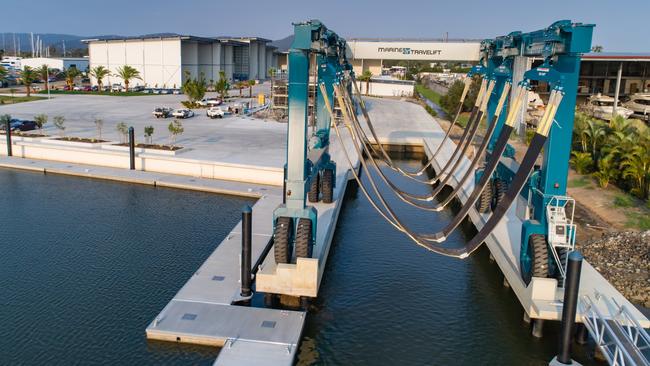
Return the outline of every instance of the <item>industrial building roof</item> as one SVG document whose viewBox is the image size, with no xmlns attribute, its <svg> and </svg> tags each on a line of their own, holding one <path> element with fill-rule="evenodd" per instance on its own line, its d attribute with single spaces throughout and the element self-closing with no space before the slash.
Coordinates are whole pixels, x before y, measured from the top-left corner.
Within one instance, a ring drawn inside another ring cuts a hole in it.
<svg viewBox="0 0 650 366">
<path fill-rule="evenodd" d="M 650 53 L 643 53 L 609 52 L 601 52 L 595 53 L 591 52 L 593 53 L 588 53 L 582 56 L 582 60 L 601 61 L 650 61 Z"/>
</svg>

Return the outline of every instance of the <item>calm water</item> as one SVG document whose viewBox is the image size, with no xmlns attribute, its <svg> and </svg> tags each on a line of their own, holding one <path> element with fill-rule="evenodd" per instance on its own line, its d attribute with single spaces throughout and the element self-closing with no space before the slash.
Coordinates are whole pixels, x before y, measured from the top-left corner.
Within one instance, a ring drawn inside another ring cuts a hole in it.
<svg viewBox="0 0 650 366">
<path fill-rule="evenodd" d="M 252 201 L 239 198 L 59 176 L 0 170 L 0 219 L 4 225 L 0 233 L 0 364 L 123 365 L 169 364 L 178 365 L 212 364 L 218 352 L 214 349 L 145 341 L 144 329 L 238 221 L 241 206 Z M 502 278 L 495 264 L 489 263 L 485 249 L 464 261 L 437 256 L 413 245 L 407 238 L 382 222 L 361 193 L 351 190 L 342 210 L 320 296 L 310 314 L 298 358 L 298 364 L 357 365 L 465 365 L 490 364 L 515 365 L 546 365 L 556 351 L 558 327 L 547 323 L 545 339 L 535 340 L 522 320 L 522 310 L 513 293 L 501 285 Z M 392 199 L 414 229 L 432 232 L 443 226 L 451 217 L 451 212 L 423 214 Z M 589 365 L 585 349 L 576 349 L 578 361 Z M 457 244 L 466 240 L 460 231 L 450 238 Z M 424 192 L 424 187 L 410 184 L 412 192 Z"/>
<path fill-rule="evenodd" d="M 0 170 L 0 260 L 0 365 L 96 365 L 212 364 L 218 351 L 214 349 L 146 342 L 144 331 L 149 322 L 155 317 L 237 222 L 243 205 L 252 201 L 241 198 L 51 175 Z"/>
</svg>

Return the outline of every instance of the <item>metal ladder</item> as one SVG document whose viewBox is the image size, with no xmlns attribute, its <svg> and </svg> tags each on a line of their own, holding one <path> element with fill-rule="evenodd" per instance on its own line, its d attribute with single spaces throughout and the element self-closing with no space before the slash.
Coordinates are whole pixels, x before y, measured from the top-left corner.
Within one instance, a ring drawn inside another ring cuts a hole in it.
<svg viewBox="0 0 650 366">
<path fill-rule="evenodd" d="M 642 366 L 650 366 L 650 335 L 631 314 L 625 305 L 619 305 L 615 300 L 608 298 L 595 290 L 594 296 L 584 295 L 579 303 L 583 315 L 582 320 L 585 326 L 610 365 L 621 366 L 635 365 Z M 598 308 L 598 304 L 603 304 L 609 313 L 606 317 Z"/>
</svg>

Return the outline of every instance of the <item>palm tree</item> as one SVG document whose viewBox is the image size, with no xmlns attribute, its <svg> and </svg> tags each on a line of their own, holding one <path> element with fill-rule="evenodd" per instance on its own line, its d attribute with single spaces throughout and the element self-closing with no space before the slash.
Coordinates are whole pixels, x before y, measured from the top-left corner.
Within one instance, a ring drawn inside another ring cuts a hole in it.
<svg viewBox="0 0 650 366">
<path fill-rule="evenodd" d="M 607 188 L 609 182 L 617 177 L 619 173 L 618 167 L 615 165 L 614 158 L 611 154 L 606 156 L 599 161 L 598 166 L 599 170 L 595 173 L 594 172 L 594 177 L 598 180 L 599 186 L 603 188 Z"/>
<path fill-rule="evenodd" d="M 219 71 L 219 79 L 216 84 L 215 86 L 215 90 L 219 93 L 220 99 L 223 102 L 225 98 L 228 94 L 228 90 L 230 89 L 230 84 L 227 79 L 224 71 L 222 70 L 223 71 Z"/>
<path fill-rule="evenodd" d="M 636 194 L 639 198 L 644 199 L 648 197 L 648 192 L 650 189 L 650 147 L 646 145 L 637 145 L 623 157 L 623 161 L 621 165 L 623 169 L 622 174 L 623 178 L 632 179 L 636 187 L 632 189 L 632 193 Z"/>
<path fill-rule="evenodd" d="M 276 74 L 276 70 L 274 67 L 270 67 L 267 72 L 270 78 L 271 84 L 271 92 L 273 89 L 274 78 Z"/>
<path fill-rule="evenodd" d="M 580 142 L 580 147 L 583 152 L 587 151 L 588 147 L 588 140 L 586 135 L 584 132 L 587 126 L 587 122 L 589 121 L 589 117 L 584 113 L 578 111 L 575 115 L 573 132 Z"/>
<path fill-rule="evenodd" d="M 373 75 L 369 70 L 365 70 L 358 78 L 359 81 L 365 81 L 366 83 L 366 87 L 365 94 L 368 95 L 369 93 L 369 84 L 371 79 Z"/>
<path fill-rule="evenodd" d="M 90 70 L 89 75 L 96 79 L 98 87 L 98 91 L 101 92 L 103 89 L 103 79 L 108 76 L 110 75 L 110 70 L 109 70 L 103 66 L 99 65 L 99 66 L 94 67 Z"/>
<path fill-rule="evenodd" d="M 574 152 L 572 153 L 573 157 L 569 160 L 571 164 L 578 174 L 587 174 L 592 164 L 592 160 L 588 152 Z"/>
<path fill-rule="evenodd" d="M 607 135 L 607 132 L 605 128 L 600 122 L 593 120 L 589 120 L 584 131 L 583 132 L 589 140 L 591 147 L 591 156 L 596 164 L 598 160 L 598 151 L 602 141 L 604 140 Z"/>
<path fill-rule="evenodd" d="M 123 66 L 118 68 L 115 75 L 123 79 L 125 86 L 125 92 L 129 92 L 129 84 L 132 79 L 143 80 L 140 76 L 140 72 L 136 69 L 128 65 Z"/>
<path fill-rule="evenodd" d="M 74 86 L 76 78 L 81 75 L 80 71 L 75 67 L 69 67 L 69 68 L 65 70 L 65 80 L 66 84 L 70 90 L 72 90 Z"/>
<path fill-rule="evenodd" d="M 31 67 L 27 66 L 25 66 L 21 74 L 21 79 L 24 86 L 25 84 L 27 97 L 31 97 L 31 86 L 35 79 L 36 80 L 37 76 L 36 72 Z"/>
<path fill-rule="evenodd" d="M 248 80 L 247 82 L 249 89 L 249 98 L 252 98 L 252 87 L 257 84 L 255 80 Z"/>
<path fill-rule="evenodd" d="M 50 70 L 48 66 L 49 65 L 43 64 L 42 66 L 35 70 L 40 78 L 44 80 L 45 86 L 45 91 L 49 90 L 49 78 Z"/>
</svg>

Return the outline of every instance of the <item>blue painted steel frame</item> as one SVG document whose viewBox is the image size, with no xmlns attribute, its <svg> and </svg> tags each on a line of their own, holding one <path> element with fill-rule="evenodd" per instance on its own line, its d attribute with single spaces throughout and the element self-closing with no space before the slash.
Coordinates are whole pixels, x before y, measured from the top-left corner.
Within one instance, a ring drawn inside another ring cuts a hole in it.
<svg viewBox="0 0 650 366">
<path fill-rule="evenodd" d="M 287 162 L 285 168 L 285 202 L 274 211 L 273 223 L 274 227 L 278 217 L 289 217 L 293 219 L 306 218 L 312 220 L 312 238 L 315 243 L 317 224 L 317 212 L 314 206 L 306 206 L 306 194 L 311 183 L 323 169 L 330 169 L 334 171 L 334 181 L 336 176 L 336 165 L 329 156 L 330 129 L 331 119 L 325 105 L 323 96 L 317 86 L 315 103 L 316 127 L 312 135 L 308 136 L 308 111 L 311 56 L 315 55 L 318 72 L 317 82 L 324 84 L 330 101 L 334 100 L 334 85 L 346 76 L 345 72 L 352 69 L 346 57 L 346 42 L 335 33 L 329 30 L 317 19 L 305 22 L 294 24 L 294 40 L 289 51 L 288 62 L 288 122 L 287 145 Z M 298 228 L 294 222 L 293 228 Z"/>
<path fill-rule="evenodd" d="M 531 57 L 543 57 L 544 65 L 525 73 L 525 79 L 547 82 L 550 89 L 562 90 L 564 96 L 555 116 L 554 125 L 551 129 L 544 149 L 542 166 L 534 171 L 528 181 L 528 189 L 522 190 L 521 194 L 530 200 L 532 207 L 532 218 L 524 222 L 522 227 L 520 256 L 526 256 L 529 236 L 535 234 L 547 235 L 547 224 L 545 208 L 552 196 L 566 196 L 569 157 L 571 147 L 579 71 L 581 54 L 590 51 L 593 28 L 595 25 L 574 23 L 568 20 L 561 20 L 545 29 L 529 33 L 514 32 L 507 36 L 483 42 L 493 45 L 496 49 L 495 56 L 506 56 L 511 55 Z M 497 174 L 501 176 L 508 181 L 514 173 L 505 164 L 499 164 Z M 554 261 L 549 255 L 549 262 Z"/>
</svg>

